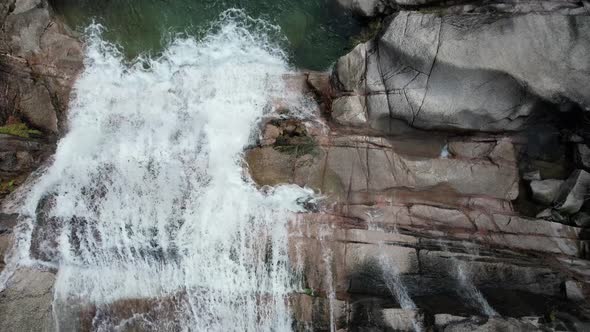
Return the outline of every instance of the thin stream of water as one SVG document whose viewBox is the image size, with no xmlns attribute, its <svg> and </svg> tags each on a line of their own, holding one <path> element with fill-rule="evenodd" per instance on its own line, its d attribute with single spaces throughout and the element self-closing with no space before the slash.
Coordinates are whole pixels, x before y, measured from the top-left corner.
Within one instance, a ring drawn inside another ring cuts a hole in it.
<svg viewBox="0 0 590 332">
<path fill-rule="evenodd" d="M 469 267 L 463 262 L 459 261 L 456 257 L 451 255 L 451 259 L 455 274 L 455 278 L 458 280 L 461 287 L 457 291 L 465 298 L 479 308 L 482 314 L 489 317 L 498 316 L 498 314 L 485 298 L 481 292 L 473 283 L 469 274 Z M 441 241 L 439 241 L 440 247 L 446 252 L 451 252 L 445 244 Z"/>
<path fill-rule="evenodd" d="M 415 311 L 418 309 L 415 303 L 412 299 L 407 289 L 400 278 L 400 274 L 397 262 L 392 258 L 386 255 L 383 249 L 384 245 L 383 241 L 379 241 L 378 245 L 380 249 L 379 251 L 378 262 L 383 273 L 384 281 L 391 294 L 392 294 L 400 305 L 402 309 L 410 311 Z M 373 222 L 373 221 L 376 216 L 370 211 L 368 214 L 369 226 L 369 230 L 377 230 L 386 232 Z M 412 319 L 413 331 L 420 332 L 424 330 L 422 324 L 415 319 Z M 397 228 L 393 231 L 397 232 Z"/>
</svg>

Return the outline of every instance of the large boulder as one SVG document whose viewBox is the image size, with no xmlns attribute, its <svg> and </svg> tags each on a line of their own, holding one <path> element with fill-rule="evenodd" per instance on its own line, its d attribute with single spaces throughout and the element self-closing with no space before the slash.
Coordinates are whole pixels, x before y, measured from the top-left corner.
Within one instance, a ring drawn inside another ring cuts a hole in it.
<svg viewBox="0 0 590 332">
<path fill-rule="evenodd" d="M 482 12 L 507 13 L 516 14 L 532 12 L 541 13 L 556 13 L 565 14 L 580 13 L 584 11 L 586 7 L 590 7 L 587 3 L 582 2 L 555 0 L 528 1 L 516 0 L 489 0 L 479 1 L 475 6 L 468 1 L 422 0 L 336 0 L 339 5 L 357 15 L 365 17 L 371 17 L 380 16 L 388 13 L 397 8 L 417 8 L 432 12 L 468 12 L 473 13 Z"/>
<path fill-rule="evenodd" d="M 2 38 L 0 38 L 0 67 L 4 74 L 0 79 L 0 126 L 6 122 L 9 114 L 48 134 L 58 134 L 65 126 L 65 115 L 71 89 L 74 81 L 83 66 L 83 52 L 81 43 L 64 24 L 54 18 L 46 0 L 18 0 L 12 1 L 6 16 L 0 22 L 2 29 Z"/>
<path fill-rule="evenodd" d="M 371 127 L 387 132 L 392 118 L 404 120 L 415 127 L 426 128 L 491 131 L 519 130 L 542 100 L 559 103 L 566 101 L 577 104 L 586 109 L 590 108 L 590 95 L 585 88 L 590 82 L 590 60 L 585 56 L 590 50 L 590 15 L 557 15 L 529 13 L 516 16 L 480 13 L 474 14 L 446 14 L 401 11 L 392 19 L 378 38 L 358 46 L 350 53 L 339 60 L 334 71 L 334 82 L 336 89 L 348 95 L 359 95 L 364 99 Z"/>
</svg>

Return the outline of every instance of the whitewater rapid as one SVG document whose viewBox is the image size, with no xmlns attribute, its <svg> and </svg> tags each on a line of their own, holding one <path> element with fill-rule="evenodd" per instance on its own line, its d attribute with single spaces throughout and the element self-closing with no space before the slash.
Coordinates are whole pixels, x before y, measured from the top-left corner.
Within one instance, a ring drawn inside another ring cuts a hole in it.
<svg viewBox="0 0 590 332">
<path fill-rule="evenodd" d="M 158 58 L 142 58 L 130 65 L 116 48 L 103 40 L 98 25 L 89 28 L 84 69 L 75 86 L 69 112 L 69 132 L 60 140 L 53 162 L 28 192 L 19 213 L 26 218 L 28 227 L 19 235 L 18 264 L 45 264 L 58 268 L 54 297 L 54 315 L 59 329 L 67 330 L 68 311 L 72 304 L 100 306 L 129 299 L 159 299 L 173 302 L 168 322 L 154 322 L 145 317 L 134 317 L 143 328 L 157 330 L 182 328 L 187 331 L 286 331 L 292 329 L 287 297 L 295 285 L 287 256 L 288 244 L 287 224 L 292 214 L 303 210 L 298 201 L 311 195 L 311 191 L 294 186 L 281 186 L 263 191 L 258 190 L 245 171 L 242 156 L 244 149 L 255 141 L 257 123 L 264 114 L 273 111 L 273 100 L 298 100 L 287 92 L 282 77 L 289 69 L 285 53 L 267 37 L 278 32 L 274 26 L 247 17 L 239 11 L 227 11 L 202 39 L 176 38 Z M 49 199 L 52 203 L 45 206 L 49 219 L 58 221 L 57 248 L 43 247 L 50 259 L 40 262 L 29 256 L 37 211 L 41 201 Z M 115 320 L 104 319 L 93 322 L 93 330 L 110 331 L 121 328 Z"/>
</svg>

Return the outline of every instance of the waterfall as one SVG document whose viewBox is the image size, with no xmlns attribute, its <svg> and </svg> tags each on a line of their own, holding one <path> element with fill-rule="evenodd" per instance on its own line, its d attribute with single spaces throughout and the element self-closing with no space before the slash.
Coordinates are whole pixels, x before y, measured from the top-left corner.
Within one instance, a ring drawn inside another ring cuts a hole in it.
<svg viewBox="0 0 590 332">
<path fill-rule="evenodd" d="M 50 264 L 58 269 L 55 287 L 54 311 L 58 321 L 64 320 L 71 304 L 104 306 L 114 302 L 135 299 L 162 299 L 170 322 L 150 321 L 150 317 L 134 317 L 145 330 L 164 330 L 176 324 L 186 331 L 283 331 L 292 329 L 286 297 L 294 288 L 287 255 L 287 223 L 293 213 L 304 211 L 297 201 L 312 194 L 309 190 L 293 186 L 281 186 L 261 191 L 255 187 L 243 168 L 242 152 L 255 138 L 257 121 L 273 108 L 272 103 L 287 94 L 282 78 L 289 70 L 285 54 L 274 45 L 269 35 L 278 35 L 277 28 L 235 10 L 224 13 L 201 40 L 177 37 L 158 58 L 144 57 L 131 64 L 126 63 L 119 51 L 101 38 L 100 27 L 89 28 L 84 71 L 76 83 L 69 113 L 69 133 L 60 141 L 52 164 L 30 189 L 19 212 L 26 219 L 16 256 L 21 264 Z M 42 241 L 41 249 L 49 258 L 41 262 L 30 256 L 30 249 L 40 235 L 36 219 L 40 208 L 54 225 L 55 249 L 49 241 Z M 117 330 L 117 321 L 95 317 L 93 330 Z"/>
</svg>

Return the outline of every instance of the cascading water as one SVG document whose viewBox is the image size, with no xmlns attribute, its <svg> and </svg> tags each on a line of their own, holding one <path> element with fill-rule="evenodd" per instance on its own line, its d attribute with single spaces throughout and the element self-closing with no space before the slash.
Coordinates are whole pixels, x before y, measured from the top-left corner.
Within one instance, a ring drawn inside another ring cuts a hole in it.
<svg viewBox="0 0 590 332">
<path fill-rule="evenodd" d="M 303 211 L 297 200 L 312 195 L 310 191 L 295 186 L 282 186 L 262 192 L 251 183 L 242 166 L 241 152 L 251 142 L 256 123 L 278 98 L 284 99 L 286 93 L 281 76 L 289 71 L 284 54 L 270 42 L 268 35 L 278 33 L 273 26 L 249 18 L 239 11 L 231 10 L 224 13 L 205 38 L 199 41 L 188 38 L 175 40 L 157 59 L 143 59 L 128 67 L 115 48 L 102 40 L 97 26 L 91 29 L 86 52 L 85 70 L 77 82 L 69 116 L 69 133 L 60 141 L 53 163 L 32 187 L 20 212 L 27 220 L 28 229 L 21 234 L 18 250 L 12 259 L 20 264 L 40 263 L 28 256 L 36 225 L 35 220 L 41 201 L 51 201 L 45 207 L 48 218 L 56 223 L 57 248 L 41 248 L 52 255 L 49 264 L 58 268 L 54 305 L 56 319 L 66 331 L 68 304 L 99 306 L 128 299 L 167 299 L 174 302 L 167 317 L 185 331 L 285 331 L 291 328 L 286 296 L 293 290 L 287 255 L 287 223 L 291 213 Z M 108 331 L 120 328 L 114 320 L 94 318 L 93 329 Z M 165 330 L 168 325 L 137 316 L 146 330 Z"/>
</svg>

